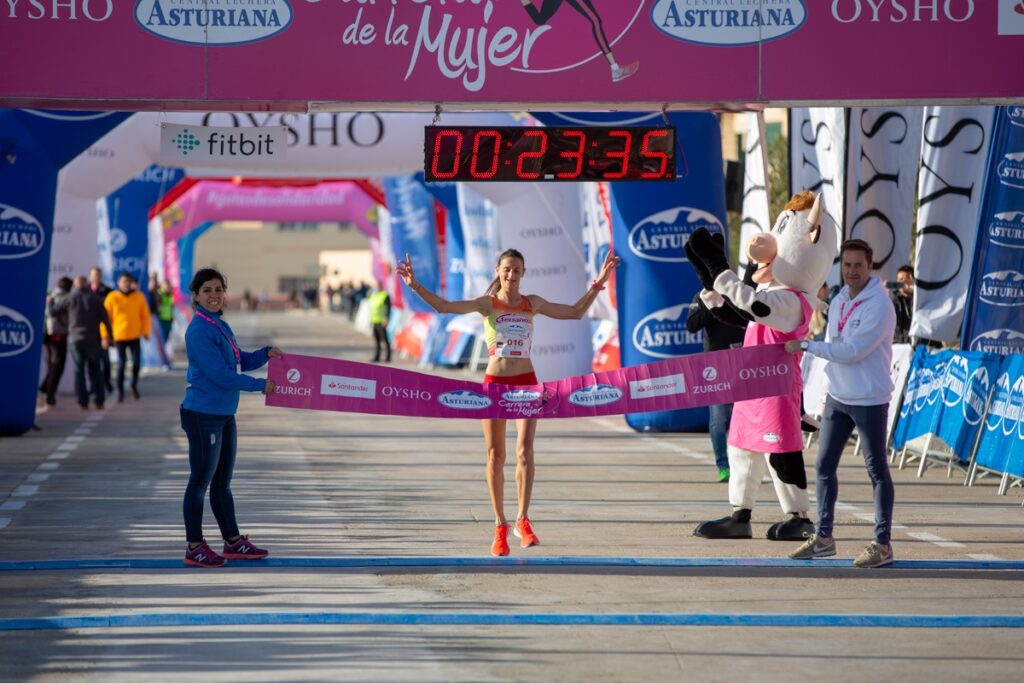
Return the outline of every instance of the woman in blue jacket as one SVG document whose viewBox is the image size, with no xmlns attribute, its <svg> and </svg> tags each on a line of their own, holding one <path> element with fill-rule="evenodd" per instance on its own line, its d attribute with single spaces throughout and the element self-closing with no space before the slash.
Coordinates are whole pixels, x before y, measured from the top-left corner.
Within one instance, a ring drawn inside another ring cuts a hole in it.
<svg viewBox="0 0 1024 683">
<path fill-rule="evenodd" d="M 180 409 L 182 427 L 188 437 L 190 475 L 183 502 L 183 512 L 188 544 L 184 560 L 185 564 L 203 567 L 220 567 L 229 559 L 251 560 L 265 558 L 269 552 L 254 545 L 238 530 L 230 484 L 236 456 L 237 436 L 235 417 L 241 391 L 261 392 L 267 395 L 274 393 L 275 385 L 271 380 L 254 378 L 242 373 L 260 368 L 271 358 L 283 356 L 280 349 L 268 346 L 253 352 L 240 350 L 230 327 L 221 317 L 226 297 L 226 280 L 217 270 L 206 268 L 196 273 L 189 287 L 195 314 L 185 333 L 188 364 L 185 397 Z M 210 549 L 203 537 L 201 522 L 207 488 L 210 492 L 210 504 L 224 540 L 223 552 L 219 554 Z"/>
</svg>

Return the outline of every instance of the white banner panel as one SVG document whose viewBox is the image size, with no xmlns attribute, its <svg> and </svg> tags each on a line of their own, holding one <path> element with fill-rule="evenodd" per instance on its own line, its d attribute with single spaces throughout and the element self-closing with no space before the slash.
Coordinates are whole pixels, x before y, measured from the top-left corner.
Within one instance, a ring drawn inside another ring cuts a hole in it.
<svg viewBox="0 0 1024 683">
<path fill-rule="evenodd" d="M 499 252 L 498 243 L 497 213 L 493 204 L 464 183 L 457 183 L 459 216 L 463 229 L 465 256 L 464 298 L 469 299 L 483 295 L 495 275 L 496 258 Z"/>
<path fill-rule="evenodd" d="M 767 182 L 767 163 L 765 127 L 763 112 L 752 112 L 748 115 L 748 127 L 745 150 L 743 200 L 738 267 L 738 273 L 742 276 L 748 263 L 745 247 L 756 233 L 772 230 L 773 221 L 770 215 Z"/>
<path fill-rule="evenodd" d="M 177 124 L 164 122 L 160 126 L 160 164 L 175 167 L 194 165 L 235 169 L 241 166 L 249 168 L 276 168 L 288 155 L 288 131 L 284 126 L 243 128 L 239 127 L 215 127 Z"/>
<path fill-rule="evenodd" d="M 984 176 L 994 117 L 994 108 L 987 106 L 964 107 L 938 106 L 926 108 L 924 114 L 921 163 L 919 179 L 915 269 L 916 282 L 913 319 L 910 330 L 911 336 L 939 341 L 950 341 L 958 338 L 964 313 L 964 293 L 968 288 L 981 207 Z"/>
<path fill-rule="evenodd" d="M 591 281 L 596 279 L 607 255 L 611 248 L 611 231 L 610 198 L 607 183 L 580 183 L 579 187 L 581 199 L 584 253 L 586 258 L 585 264 L 587 276 Z M 610 280 L 604 291 L 600 293 L 588 313 L 590 318 L 617 322 L 617 313 L 610 294 L 614 291 L 614 281 Z"/>
<path fill-rule="evenodd" d="M 898 267 L 909 262 L 911 229 L 916 191 L 916 177 L 920 156 L 923 107 L 855 107 L 850 109 L 846 195 L 845 230 L 846 237 L 863 239 L 873 248 L 876 273 L 883 279 L 895 281 Z"/>
<path fill-rule="evenodd" d="M 794 108 L 790 110 L 789 140 L 790 144 L 790 189 L 793 194 L 806 190 L 823 195 L 827 212 L 834 218 L 837 232 L 841 233 L 844 222 L 844 202 L 846 147 L 845 109 L 832 107 L 828 108 Z M 827 280 L 830 286 L 840 284 L 838 256 Z M 838 243 L 843 242 L 843 234 L 838 234 Z"/>
<path fill-rule="evenodd" d="M 497 207 L 499 244 L 502 249 L 516 248 L 524 255 L 527 267 L 521 290 L 528 294 L 537 294 L 552 302 L 572 304 L 585 294 L 589 285 L 582 255 L 582 237 L 580 227 L 581 206 L 578 188 L 571 184 L 531 184 L 527 193 Z M 532 350 L 532 361 L 539 379 L 547 381 L 591 372 L 592 348 L 589 320 L 555 320 L 539 315 L 534 321 L 535 333 Z"/>
</svg>

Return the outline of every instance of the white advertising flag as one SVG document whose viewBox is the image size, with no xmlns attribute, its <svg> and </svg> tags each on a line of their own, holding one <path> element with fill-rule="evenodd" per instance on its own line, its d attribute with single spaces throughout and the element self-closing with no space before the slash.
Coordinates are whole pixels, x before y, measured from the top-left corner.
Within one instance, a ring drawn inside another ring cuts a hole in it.
<svg viewBox="0 0 1024 683">
<path fill-rule="evenodd" d="M 959 338 L 975 245 L 982 199 L 983 184 L 994 118 L 994 108 L 989 106 L 937 106 L 926 108 L 924 114 L 921 161 L 919 177 L 915 270 L 916 282 L 911 336 L 938 341 L 950 341 Z"/>
<path fill-rule="evenodd" d="M 767 163 L 765 127 L 763 112 L 750 112 L 748 116 L 748 129 L 745 147 L 744 179 L 738 272 L 742 276 L 748 263 L 746 247 L 752 237 L 757 233 L 771 230 L 773 224 L 770 216 L 767 181 Z"/>
<path fill-rule="evenodd" d="M 921 147 L 922 107 L 855 107 L 850 110 L 846 196 L 846 237 L 864 239 L 872 248 L 876 274 L 889 281 L 895 281 L 898 268 L 909 262 L 911 230 L 916 190 L 916 179 Z"/>
</svg>

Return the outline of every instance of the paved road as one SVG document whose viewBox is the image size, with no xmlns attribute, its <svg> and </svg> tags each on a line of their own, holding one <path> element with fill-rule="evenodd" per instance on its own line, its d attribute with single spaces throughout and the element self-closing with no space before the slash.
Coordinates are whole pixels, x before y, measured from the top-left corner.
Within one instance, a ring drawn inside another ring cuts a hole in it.
<svg viewBox="0 0 1024 683">
<path fill-rule="evenodd" d="M 791 546 L 762 539 L 765 529 L 780 516 L 769 483 L 762 488 L 754 541 L 710 542 L 689 535 L 697 521 L 726 514 L 726 486 L 716 483 L 706 434 L 635 434 L 618 418 L 554 421 L 541 425 L 533 518 L 543 545 L 496 561 L 488 555 L 492 521 L 484 484 L 480 427 L 473 421 L 418 420 L 265 408 L 257 395 L 242 397 L 239 453 L 234 489 L 243 530 L 274 553 L 266 566 L 206 570 L 182 569 L 181 497 L 187 476 L 186 441 L 176 421 L 184 376 L 181 370 L 144 377 L 141 401 L 112 405 L 106 413 L 82 412 L 69 396 L 38 420 L 39 430 L 16 439 L 0 439 L 0 629 L 0 681 L 174 681 L 200 676 L 219 681 L 487 681 L 836 680 L 1017 680 L 1024 660 L 1017 648 L 1024 620 L 1024 551 L 1020 488 L 1001 498 L 988 478 L 968 490 L 936 468 L 919 480 L 909 469 L 897 473 L 896 567 L 857 571 L 848 563 L 871 538 L 871 492 L 859 457 L 844 456 L 837 530 L 838 560 L 808 565 L 779 561 Z M 245 348 L 268 342 L 299 352 L 368 360 L 371 342 L 336 318 L 300 313 L 231 316 Z M 16 564 L 64 560 L 66 568 Z M 85 560 L 120 561 L 119 566 L 89 566 Z M 217 535 L 208 511 L 207 535 Z"/>
</svg>

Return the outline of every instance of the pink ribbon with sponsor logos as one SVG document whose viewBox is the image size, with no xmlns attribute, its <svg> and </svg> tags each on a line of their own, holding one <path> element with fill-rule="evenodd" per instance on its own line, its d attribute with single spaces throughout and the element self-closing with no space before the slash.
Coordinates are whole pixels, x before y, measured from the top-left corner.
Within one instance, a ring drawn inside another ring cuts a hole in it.
<svg viewBox="0 0 1024 683">
<path fill-rule="evenodd" d="M 494 419 L 586 417 L 689 408 L 785 394 L 793 389 L 793 360 L 780 344 L 734 349 L 691 355 L 642 365 L 562 379 L 529 386 L 490 384 L 446 378 L 374 364 L 291 354 L 270 360 L 268 377 L 277 384 L 276 392 L 265 399 L 268 406 L 417 417 Z"/>
</svg>

